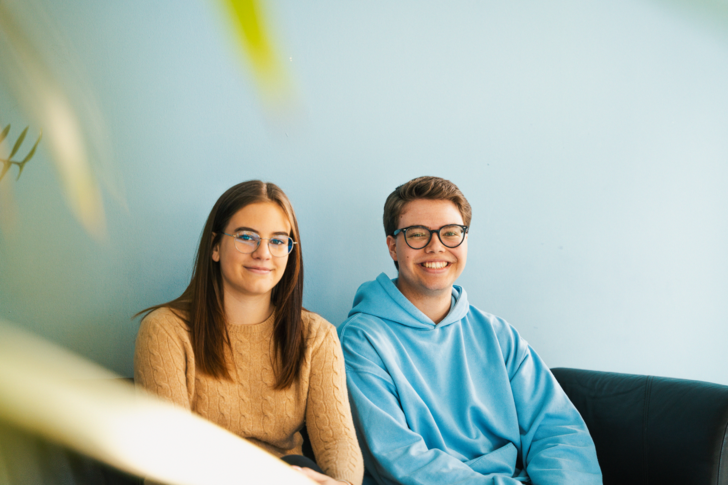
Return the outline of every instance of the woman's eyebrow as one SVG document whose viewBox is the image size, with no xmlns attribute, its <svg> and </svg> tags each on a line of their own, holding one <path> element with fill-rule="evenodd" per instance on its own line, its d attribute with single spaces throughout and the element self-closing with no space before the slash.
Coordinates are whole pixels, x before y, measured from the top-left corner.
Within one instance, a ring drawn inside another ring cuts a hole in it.
<svg viewBox="0 0 728 485">
<path fill-rule="evenodd" d="M 248 231 L 253 232 L 257 234 L 259 233 L 259 231 L 255 229 L 248 227 L 242 226 L 237 228 L 232 232 Z M 274 235 L 280 235 L 289 236 L 289 232 L 283 231 L 278 231 L 271 233 Z"/>
<path fill-rule="evenodd" d="M 233 232 L 246 231 L 248 231 L 257 233 L 259 232 L 255 229 L 248 227 L 241 226 L 233 230 Z"/>
</svg>

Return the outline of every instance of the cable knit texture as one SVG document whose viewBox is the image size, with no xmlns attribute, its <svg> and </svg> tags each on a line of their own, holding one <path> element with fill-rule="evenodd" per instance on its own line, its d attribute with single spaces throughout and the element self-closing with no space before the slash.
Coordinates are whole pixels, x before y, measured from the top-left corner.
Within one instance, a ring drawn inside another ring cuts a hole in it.
<svg viewBox="0 0 728 485">
<path fill-rule="evenodd" d="M 305 357 L 299 380 L 287 389 L 276 390 L 272 356 L 273 317 L 258 325 L 228 325 L 232 351 L 226 347 L 226 358 L 234 381 L 214 378 L 197 371 L 189 333 L 183 321 L 167 308 L 160 308 L 144 318 L 137 338 L 134 363 L 136 383 L 165 399 L 190 410 L 248 440 L 278 457 L 290 454 L 302 454 L 302 438 L 299 432 L 305 422 L 317 462 L 326 474 L 338 480 L 348 481 L 355 485 L 362 484 L 363 462 L 353 425 L 347 392 L 343 356 L 335 327 L 318 315 L 304 311 L 302 316 L 306 347 Z"/>
</svg>

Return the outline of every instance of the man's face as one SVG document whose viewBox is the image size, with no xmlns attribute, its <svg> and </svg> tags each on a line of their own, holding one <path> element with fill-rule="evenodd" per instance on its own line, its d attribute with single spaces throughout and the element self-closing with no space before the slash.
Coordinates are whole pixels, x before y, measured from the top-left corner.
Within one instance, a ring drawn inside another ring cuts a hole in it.
<svg viewBox="0 0 728 485">
<path fill-rule="evenodd" d="M 406 244 L 404 233 L 399 233 L 396 237 L 388 236 L 387 243 L 391 258 L 399 264 L 398 288 L 411 301 L 424 297 L 442 296 L 451 292 L 453 284 L 462 272 L 467 261 L 467 234 L 462 244 L 455 248 L 449 248 L 443 245 L 437 235 L 433 234 L 429 244 L 421 249 L 413 249 Z M 462 217 L 456 205 L 449 200 L 438 200 L 418 199 L 406 204 L 400 216 L 397 230 L 413 226 L 423 226 L 433 230 L 449 224 L 464 224 Z"/>
</svg>

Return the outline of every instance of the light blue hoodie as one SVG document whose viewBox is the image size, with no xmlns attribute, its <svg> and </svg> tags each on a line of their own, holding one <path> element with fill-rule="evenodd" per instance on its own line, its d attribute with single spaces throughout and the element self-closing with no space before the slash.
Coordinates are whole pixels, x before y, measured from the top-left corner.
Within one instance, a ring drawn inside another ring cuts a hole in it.
<svg viewBox="0 0 728 485">
<path fill-rule="evenodd" d="M 355 422 L 365 461 L 366 470 L 364 483 L 436 485 L 453 484 L 516 484 L 530 481 L 535 484 L 602 484 L 602 479 L 593 442 L 582 419 L 544 363 L 514 328 L 501 319 L 470 306 L 465 291 L 457 285 L 453 288 L 454 303 L 444 320 L 435 324 L 402 295 L 392 280 L 382 273 L 375 281 L 365 283 L 358 290 L 349 317 L 338 329 L 346 362 L 347 380 Z"/>
</svg>

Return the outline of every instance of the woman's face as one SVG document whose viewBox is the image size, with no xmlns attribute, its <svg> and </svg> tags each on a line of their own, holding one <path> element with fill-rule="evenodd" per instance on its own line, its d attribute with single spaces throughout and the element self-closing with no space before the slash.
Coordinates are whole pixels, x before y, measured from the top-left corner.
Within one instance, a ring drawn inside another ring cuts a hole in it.
<svg viewBox="0 0 728 485">
<path fill-rule="evenodd" d="M 244 230 L 247 234 L 254 233 L 262 238 L 258 247 L 251 253 L 245 254 L 236 249 L 234 237 L 223 235 L 218 245 L 213 248 L 212 259 L 220 264 L 225 299 L 234 298 L 238 299 L 266 295 L 270 296 L 272 290 L 282 278 L 288 261 L 288 255 L 277 257 L 271 255 L 269 244 L 270 238 L 286 239 L 291 234 L 291 226 L 285 213 L 278 205 L 272 202 L 262 202 L 248 205 L 238 211 L 230 220 L 224 232 L 233 235 L 241 234 Z"/>
</svg>

